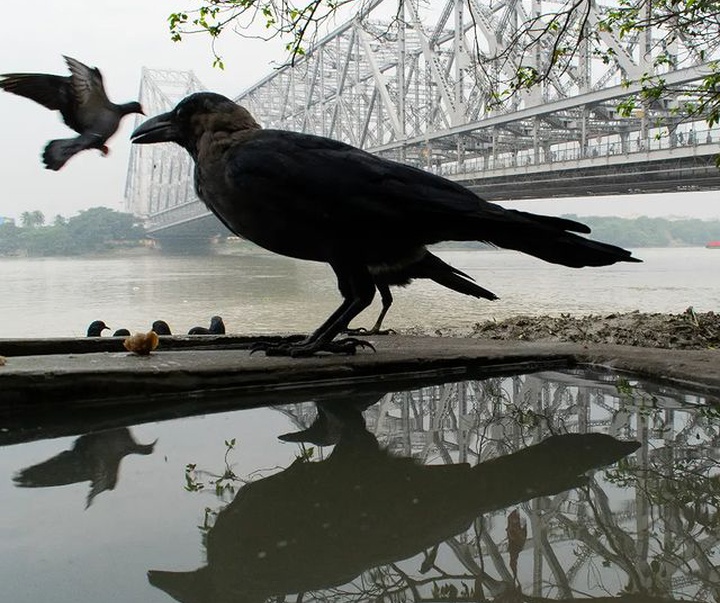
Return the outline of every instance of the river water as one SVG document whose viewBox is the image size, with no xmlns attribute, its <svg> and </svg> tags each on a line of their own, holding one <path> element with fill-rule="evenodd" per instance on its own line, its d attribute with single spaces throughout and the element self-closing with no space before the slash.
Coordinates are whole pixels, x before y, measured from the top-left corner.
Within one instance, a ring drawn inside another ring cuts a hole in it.
<svg viewBox="0 0 720 603">
<path fill-rule="evenodd" d="M 0 575 L 4 601 L 15 603 L 182 602 L 202 603 L 472 601 L 680 601 L 718 601 L 718 446 L 717 411 L 705 400 L 663 386 L 597 371 L 539 373 L 395 390 L 386 380 L 363 390 L 346 387 L 301 399 L 298 392 L 278 391 L 273 406 L 155 422 L 25 442 L 22 435 L 58 436 L 46 419 L 43 429 L 12 430 L 22 415 L 15 407 L 0 431 Z M 321 410 L 335 428 L 304 432 Z M 64 420 L 65 430 L 82 416 L 76 409 Z"/>
<path fill-rule="evenodd" d="M 327 265 L 293 260 L 260 251 L 237 254 L 185 257 L 150 254 L 119 257 L 77 258 L 0 258 L 0 338 L 84 336 L 88 323 L 102 318 L 112 329 L 148 330 L 155 319 L 165 319 L 176 333 L 184 333 L 194 325 L 208 325 L 211 315 L 221 314 L 230 334 L 306 332 L 318 326 L 339 303 L 340 299 L 332 272 Z M 691 305 L 697 312 L 720 309 L 720 251 L 701 248 L 642 248 L 633 252 L 645 262 L 577 270 L 548 264 L 529 256 L 509 251 L 438 251 L 443 259 L 468 274 L 501 298 L 494 302 L 469 298 L 427 281 L 416 281 L 405 289 L 394 288 L 395 302 L 384 324 L 397 330 L 419 327 L 429 333 L 436 329 L 469 330 L 475 322 L 519 315 L 600 314 L 638 310 L 645 312 L 681 312 Z M 356 326 L 372 326 L 380 306 L 377 297 L 372 307 L 355 321 Z"/>
</svg>

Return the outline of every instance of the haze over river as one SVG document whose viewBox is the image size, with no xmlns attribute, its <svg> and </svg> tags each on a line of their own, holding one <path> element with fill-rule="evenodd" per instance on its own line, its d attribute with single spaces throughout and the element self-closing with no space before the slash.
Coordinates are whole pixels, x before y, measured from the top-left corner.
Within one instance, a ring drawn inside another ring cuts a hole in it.
<svg viewBox="0 0 720 603">
<path fill-rule="evenodd" d="M 90 321 L 102 319 L 113 329 L 124 327 L 134 331 L 147 331 L 154 320 L 164 318 L 178 335 L 197 325 L 208 326 L 211 315 L 221 314 L 230 334 L 260 334 L 310 331 L 319 325 L 341 301 L 332 271 L 326 264 L 294 260 L 259 251 L 237 255 L 171 256 L 156 254 L 86 258 L 0 258 L 0 338 L 83 336 Z M 429 333 L 437 329 L 469 330 L 476 322 L 519 315 L 602 314 L 630 311 L 682 313 L 689 305 L 697 311 L 720 310 L 720 251 L 701 248 L 642 248 L 633 252 L 644 264 L 623 263 L 603 268 L 573 269 L 552 265 L 520 253 L 502 250 L 437 252 L 445 261 L 467 273 L 501 298 L 494 302 L 472 298 L 447 290 L 430 281 L 418 280 L 405 289 L 393 288 L 395 302 L 384 324 L 399 331 L 417 326 Z M 354 321 L 354 326 L 372 326 L 380 306 L 378 295 L 371 308 Z"/>
</svg>

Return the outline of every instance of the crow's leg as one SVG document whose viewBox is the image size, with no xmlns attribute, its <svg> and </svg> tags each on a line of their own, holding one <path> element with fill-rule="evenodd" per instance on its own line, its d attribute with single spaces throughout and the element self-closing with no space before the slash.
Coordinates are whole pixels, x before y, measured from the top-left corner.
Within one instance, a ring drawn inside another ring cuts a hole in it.
<svg viewBox="0 0 720 603">
<path fill-rule="evenodd" d="M 372 328 L 368 330 L 363 327 L 355 328 L 346 328 L 343 332 L 348 335 L 385 335 L 395 333 L 392 329 L 381 330 L 382 323 L 389 309 L 393 302 L 393 298 L 389 286 L 385 283 L 376 283 L 377 289 L 380 294 L 382 303 L 382 308 L 376 322 Z"/>
<path fill-rule="evenodd" d="M 253 351 L 263 350 L 269 355 L 310 356 L 318 352 L 325 351 L 335 353 L 355 354 L 358 347 L 373 347 L 367 342 L 353 338 L 347 338 L 334 341 L 335 336 L 346 328 L 350 321 L 371 304 L 375 291 L 375 285 L 369 272 L 364 265 L 338 263 L 331 264 L 338 280 L 338 286 L 343 298 L 342 304 L 309 336 L 305 340 L 295 343 L 265 344 L 258 344 L 253 347 Z"/>
</svg>

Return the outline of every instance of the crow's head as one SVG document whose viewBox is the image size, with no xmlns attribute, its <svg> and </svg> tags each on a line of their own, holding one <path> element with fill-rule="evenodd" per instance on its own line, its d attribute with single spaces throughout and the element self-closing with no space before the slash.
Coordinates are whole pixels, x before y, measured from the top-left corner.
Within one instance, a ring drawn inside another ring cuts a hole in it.
<svg viewBox="0 0 720 603">
<path fill-rule="evenodd" d="M 154 117 L 141 124 L 131 135 L 132 143 L 143 144 L 162 142 L 174 142 L 184 147 L 194 156 L 196 155 L 197 143 L 204 132 L 221 127 L 225 130 L 233 129 L 240 130 L 259 127 L 248 111 L 231 100 L 219 94 L 207 92 L 199 92 L 186 97 L 171 111 Z"/>
</svg>

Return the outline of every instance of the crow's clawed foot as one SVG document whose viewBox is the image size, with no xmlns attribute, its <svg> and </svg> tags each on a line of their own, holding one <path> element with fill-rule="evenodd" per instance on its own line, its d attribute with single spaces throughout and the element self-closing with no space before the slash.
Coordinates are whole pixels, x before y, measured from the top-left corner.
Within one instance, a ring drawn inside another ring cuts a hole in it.
<svg viewBox="0 0 720 603">
<path fill-rule="evenodd" d="M 374 327 L 369 330 L 363 327 L 356 328 L 349 328 L 344 330 L 343 333 L 347 335 L 353 336 L 358 335 L 368 336 L 381 335 L 381 336 L 386 335 L 397 334 L 396 330 L 390 329 L 379 329 Z"/>
<path fill-rule="evenodd" d="M 256 352 L 265 351 L 273 347 L 288 347 L 308 339 L 306 335 L 289 335 L 291 336 L 275 337 L 265 339 L 261 337 L 254 343 L 250 345 L 249 349 L 251 355 Z"/>
<path fill-rule="evenodd" d="M 363 340 L 350 337 L 325 343 L 311 342 L 307 343 L 289 342 L 260 342 L 252 346 L 251 350 L 251 354 L 258 351 L 264 351 L 267 356 L 309 357 L 319 353 L 323 353 L 353 355 L 357 353 L 358 349 L 368 348 L 375 352 L 376 350 L 372 344 Z"/>
</svg>

